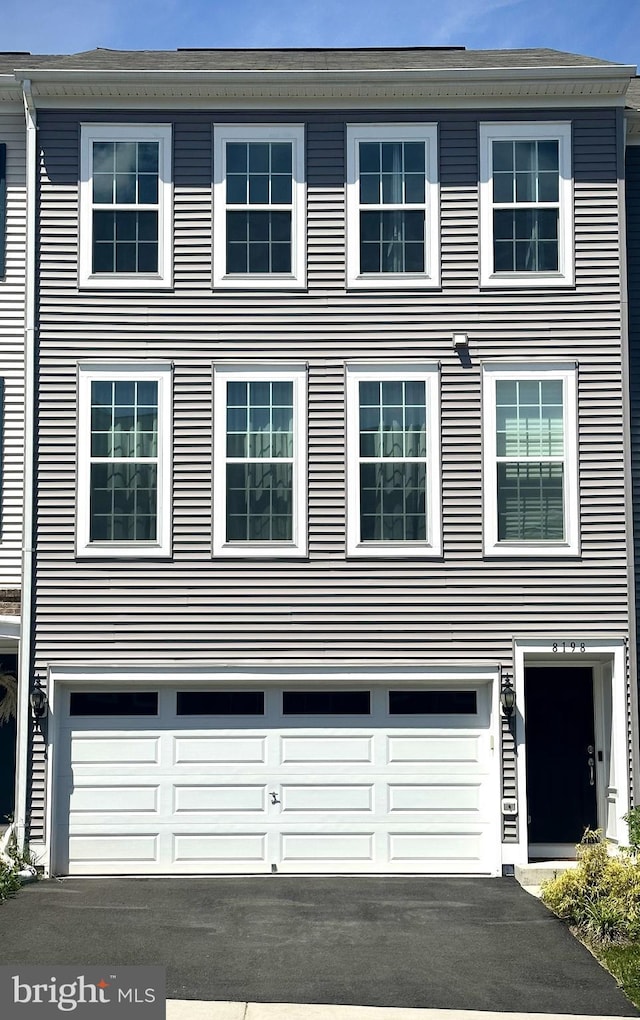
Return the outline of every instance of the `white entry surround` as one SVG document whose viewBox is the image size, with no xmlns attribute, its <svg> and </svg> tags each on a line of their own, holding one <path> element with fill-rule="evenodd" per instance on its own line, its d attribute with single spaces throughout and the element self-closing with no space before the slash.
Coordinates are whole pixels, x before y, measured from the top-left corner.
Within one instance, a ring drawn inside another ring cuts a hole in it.
<svg viewBox="0 0 640 1020">
<path fill-rule="evenodd" d="M 500 874 L 499 669 L 460 666 L 435 670 L 298 669 L 294 668 L 176 670 L 51 669 L 48 824 L 50 871 L 63 874 L 365 873 Z M 264 691 L 263 715 L 188 715 L 178 708 L 178 691 Z M 94 717 L 70 711 L 72 693 L 157 691 L 157 714 Z M 370 712 L 358 715 L 286 712 L 283 692 L 369 691 Z M 474 712 L 401 714 L 389 691 L 473 691 Z"/>
<path fill-rule="evenodd" d="M 585 638 L 579 633 L 568 634 L 561 632 L 547 638 L 514 639 L 514 663 L 516 698 L 515 730 L 517 746 L 519 841 L 503 845 L 503 864 L 526 864 L 531 856 L 527 836 L 527 796 L 525 758 L 526 753 L 525 668 L 529 666 L 551 666 L 558 667 L 585 666 L 594 668 L 594 706 L 596 742 L 605 749 L 603 762 L 596 762 L 598 799 L 598 825 L 612 847 L 628 844 L 628 826 L 623 817 L 629 810 L 630 774 L 626 650 L 624 638 L 617 641 L 595 637 Z M 536 851 L 535 856 L 562 856 L 562 849 L 568 857 L 573 847 L 556 848 L 555 853 L 550 846 L 548 854 Z M 549 713 L 553 712 L 553 705 L 549 705 Z"/>
</svg>

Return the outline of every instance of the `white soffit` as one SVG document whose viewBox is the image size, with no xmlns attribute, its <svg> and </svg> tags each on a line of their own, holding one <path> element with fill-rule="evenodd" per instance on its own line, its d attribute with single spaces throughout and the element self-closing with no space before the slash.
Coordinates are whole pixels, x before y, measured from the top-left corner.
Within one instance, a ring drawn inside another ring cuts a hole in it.
<svg viewBox="0 0 640 1020">
<path fill-rule="evenodd" d="M 430 101 L 463 100 L 484 105 L 496 101 L 545 99 L 563 99 L 573 104 L 588 101 L 622 102 L 630 78 L 635 74 L 635 67 L 623 65 L 574 66 L 569 67 L 507 68 L 438 70 L 348 71 L 240 71 L 84 70 L 18 69 L 16 79 L 31 79 L 34 96 L 39 100 L 95 100 L 101 98 L 117 98 L 131 101 L 149 99 L 188 102 L 195 100 L 265 100 L 315 104 L 319 100 L 373 102 L 382 104 L 399 100 Z"/>
</svg>

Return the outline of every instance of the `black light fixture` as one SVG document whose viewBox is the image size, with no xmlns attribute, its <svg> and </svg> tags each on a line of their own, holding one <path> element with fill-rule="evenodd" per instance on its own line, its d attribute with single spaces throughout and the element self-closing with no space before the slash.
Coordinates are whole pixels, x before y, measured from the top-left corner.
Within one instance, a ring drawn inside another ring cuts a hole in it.
<svg viewBox="0 0 640 1020">
<path fill-rule="evenodd" d="M 47 695 L 39 680 L 35 679 L 30 692 L 30 701 L 32 712 L 34 719 L 39 720 L 43 718 L 47 712 L 48 704 Z"/>
<path fill-rule="evenodd" d="M 504 716 L 509 719 L 514 712 L 516 700 L 516 693 L 513 687 L 511 675 L 507 673 L 503 673 L 500 694 L 500 701 Z"/>
</svg>

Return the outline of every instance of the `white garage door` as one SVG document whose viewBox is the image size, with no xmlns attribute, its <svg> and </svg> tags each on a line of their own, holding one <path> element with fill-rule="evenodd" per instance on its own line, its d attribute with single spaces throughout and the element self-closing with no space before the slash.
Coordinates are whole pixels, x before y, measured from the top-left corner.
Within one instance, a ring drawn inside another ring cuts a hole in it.
<svg viewBox="0 0 640 1020">
<path fill-rule="evenodd" d="M 71 689 L 62 695 L 64 723 L 57 736 L 57 759 L 55 866 L 57 873 L 90 874 L 321 872 L 497 873 L 499 848 L 497 779 L 491 733 L 490 684 L 470 687 L 316 688 L 208 689 Z"/>
</svg>

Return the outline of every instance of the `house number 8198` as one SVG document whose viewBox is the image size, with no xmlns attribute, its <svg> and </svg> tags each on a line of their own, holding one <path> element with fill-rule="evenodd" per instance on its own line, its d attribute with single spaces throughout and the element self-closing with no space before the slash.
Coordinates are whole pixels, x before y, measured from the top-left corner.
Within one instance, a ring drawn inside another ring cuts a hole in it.
<svg viewBox="0 0 640 1020">
<path fill-rule="evenodd" d="M 560 642 L 554 642 L 552 645 L 552 651 L 555 653 L 572 653 L 576 652 L 585 653 L 586 651 L 585 642 L 565 641 Z"/>
</svg>

